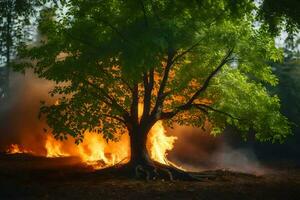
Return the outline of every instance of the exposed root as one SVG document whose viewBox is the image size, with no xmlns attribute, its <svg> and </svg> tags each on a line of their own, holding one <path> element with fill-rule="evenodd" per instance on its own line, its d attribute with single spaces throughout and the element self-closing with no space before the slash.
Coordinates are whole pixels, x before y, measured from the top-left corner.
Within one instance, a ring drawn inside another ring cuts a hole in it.
<svg viewBox="0 0 300 200">
<path fill-rule="evenodd" d="M 200 180 L 215 178 L 211 175 L 192 173 L 186 172 L 173 166 L 165 165 L 155 162 L 153 164 L 143 165 L 137 165 L 135 168 L 135 177 L 139 179 L 150 180 L 156 180 L 158 179 L 172 181 L 177 180 L 198 181 L 202 181 Z"/>
<path fill-rule="evenodd" d="M 136 178 L 140 179 L 144 179 L 145 178 L 146 180 L 150 180 L 152 176 L 149 174 L 153 171 L 148 169 L 147 169 L 141 165 L 137 165 L 135 168 L 135 174 Z M 155 172 L 154 169 L 153 172 Z"/>
<path fill-rule="evenodd" d="M 156 162 L 151 162 L 151 163 L 135 165 L 128 163 L 127 164 L 114 166 L 99 170 L 98 173 L 101 174 L 110 174 L 114 175 L 118 174 L 127 177 L 136 178 L 141 180 L 145 180 L 149 181 L 154 180 L 173 181 L 176 180 L 195 181 L 199 181 L 216 178 L 217 175 L 210 174 L 204 173 L 187 172 L 175 167 L 170 165 L 166 165 Z"/>
</svg>

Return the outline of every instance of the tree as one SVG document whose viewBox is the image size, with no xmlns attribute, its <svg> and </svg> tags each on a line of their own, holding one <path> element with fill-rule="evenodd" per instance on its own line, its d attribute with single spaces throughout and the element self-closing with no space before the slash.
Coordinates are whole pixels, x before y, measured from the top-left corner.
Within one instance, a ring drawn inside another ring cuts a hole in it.
<svg viewBox="0 0 300 200">
<path fill-rule="evenodd" d="M 264 20 L 267 24 L 272 32 L 278 34 L 279 30 L 280 32 L 284 26 L 288 32 L 291 33 L 295 33 L 299 31 L 300 25 L 300 14 L 299 16 L 300 2 L 297 0 L 264 0 L 261 5 L 260 8 L 259 12 L 260 18 Z"/>
<path fill-rule="evenodd" d="M 8 87 L 9 81 L 9 66 L 11 62 L 12 57 L 15 55 L 17 46 L 29 40 L 32 34 L 30 28 L 30 19 L 36 12 L 37 7 L 43 1 L 33 0 L 1 0 L 0 3 L 0 67 L 6 67 L 1 69 L 2 73 L 0 75 L 0 99 L 7 96 Z"/>
<path fill-rule="evenodd" d="M 171 170 L 169 166 L 160 166 L 149 158 L 146 146 L 147 135 L 152 126 L 160 119 L 170 126 L 175 123 L 198 127 L 202 127 L 206 121 L 212 125 L 212 134 L 220 134 L 227 124 L 237 126 L 245 139 L 250 129 L 256 131 L 256 138 L 261 141 L 282 141 L 291 133 L 288 121 L 279 111 L 280 105 L 278 97 L 269 95 L 263 84 L 277 85 L 277 79 L 267 64 L 268 60 L 277 61 L 281 60 L 282 50 L 275 48 L 274 39 L 263 29 L 253 26 L 255 19 L 252 12 L 256 8 L 252 1 L 243 1 L 233 4 L 228 1 L 174 1 L 170 0 L 94 1 L 70 0 L 62 7 L 60 12 L 51 9 L 43 12 L 38 29 L 46 38 L 36 47 L 22 49 L 19 53 L 21 57 L 33 59 L 34 63 L 25 62 L 14 67 L 18 70 L 32 68 L 39 77 L 55 81 L 58 85 L 51 91 L 51 95 L 58 95 L 59 103 L 54 105 L 42 104 L 41 113 L 45 115 L 55 137 L 59 139 L 66 139 L 69 134 L 79 142 L 83 141 L 83 135 L 86 130 L 102 133 L 107 140 L 117 139 L 117 130 L 127 130 L 130 136 L 131 158 L 128 164 L 135 171 L 142 171 L 149 177 L 156 176 L 155 173 L 163 173 L 166 169 Z"/>
<path fill-rule="evenodd" d="M 298 77 L 300 73 L 300 57 L 299 46 L 300 42 L 299 37 L 296 42 L 292 41 L 286 41 L 285 42 L 284 53 L 284 63 L 272 63 L 272 67 L 275 69 L 274 73 L 278 76 L 280 80 L 280 84 L 278 84 L 276 88 L 272 88 L 272 92 L 278 94 L 281 98 L 283 103 L 282 110 L 290 120 L 292 123 L 299 124 L 300 122 L 300 105 L 296 102 L 300 102 L 300 95 L 298 91 L 300 91 L 300 82 Z M 291 38 L 287 38 L 287 40 L 293 39 Z"/>
</svg>

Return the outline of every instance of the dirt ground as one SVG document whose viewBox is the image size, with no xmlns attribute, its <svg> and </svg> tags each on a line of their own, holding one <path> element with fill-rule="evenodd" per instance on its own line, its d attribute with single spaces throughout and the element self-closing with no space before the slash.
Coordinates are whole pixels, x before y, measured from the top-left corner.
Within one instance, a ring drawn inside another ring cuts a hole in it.
<svg viewBox="0 0 300 200">
<path fill-rule="evenodd" d="M 3 200 L 21 199 L 19 200 L 36 199 L 70 199 L 74 200 L 79 199 L 117 199 L 149 200 L 158 199 L 202 199 L 206 200 L 235 199 L 244 200 L 261 199 L 300 200 L 300 169 L 289 167 L 279 170 L 274 170 L 267 174 L 259 176 L 221 170 L 210 171 L 205 173 L 217 175 L 215 179 L 206 179 L 202 181 L 193 182 L 183 181 L 167 181 L 163 180 L 151 181 L 145 181 L 130 179 L 118 174 L 104 174 L 100 171 L 92 171 L 89 167 L 85 166 L 76 158 L 52 158 L 35 157 L 28 155 L 20 154 L 10 155 L 0 154 L 0 199 Z"/>
</svg>

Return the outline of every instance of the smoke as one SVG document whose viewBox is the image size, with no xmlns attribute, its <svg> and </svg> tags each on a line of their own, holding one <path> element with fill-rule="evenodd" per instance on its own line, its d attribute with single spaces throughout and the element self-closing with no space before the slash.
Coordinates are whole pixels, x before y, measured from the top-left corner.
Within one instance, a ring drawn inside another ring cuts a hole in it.
<svg viewBox="0 0 300 200">
<path fill-rule="evenodd" d="M 182 167 L 188 170 L 192 171 L 215 170 L 219 169 L 228 170 L 247 173 L 257 174 L 258 175 L 266 173 L 269 170 L 261 164 L 258 160 L 252 148 L 247 146 L 241 147 L 235 147 L 229 143 L 226 139 L 227 135 L 225 136 L 218 136 L 216 137 L 209 134 L 209 130 L 204 130 L 195 128 L 187 127 L 180 127 L 178 126 L 173 129 L 169 129 L 168 132 L 169 134 L 177 136 L 178 138 L 175 143 L 173 151 L 169 153 L 168 157 L 171 161 L 176 163 Z"/>
<path fill-rule="evenodd" d="M 25 75 L 17 73 L 12 73 L 10 79 L 10 97 L 8 102 L 0 106 L 0 150 L 4 151 L 11 144 L 20 144 L 22 148 L 29 149 L 34 152 L 39 152 L 40 155 L 46 155 L 45 143 L 47 135 L 42 131 L 47 126 L 44 120 L 37 119 L 41 100 L 54 102 L 54 99 L 50 99 L 48 92 L 55 84 L 51 82 L 37 78 L 33 73 L 29 71 Z M 175 128 L 167 131 L 169 135 L 173 135 L 177 137 L 173 150 L 169 152 L 168 157 L 171 161 L 183 167 L 188 170 L 195 171 L 204 170 L 225 169 L 243 172 L 259 174 L 264 173 L 265 169 L 257 160 L 252 148 L 247 147 L 237 148 L 227 142 L 224 137 L 214 137 L 209 134 L 209 129 L 205 130 L 181 126 L 175 126 Z"/>
<path fill-rule="evenodd" d="M 216 164 L 216 168 L 219 168 L 231 170 L 240 172 L 258 174 L 263 174 L 268 170 L 263 166 L 261 165 L 256 156 L 253 150 L 249 148 L 243 148 L 235 149 L 231 147 L 227 144 L 225 142 L 215 154 L 214 156 L 217 161 Z"/>
<path fill-rule="evenodd" d="M 43 151 L 43 141 L 46 136 L 43 132 L 43 128 L 46 127 L 46 123 L 42 120 L 38 120 L 38 115 L 40 103 L 41 100 L 45 100 L 50 101 L 48 94 L 48 91 L 52 88 L 53 84 L 49 81 L 44 80 L 40 79 L 33 75 L 33 73 L 29 71 L 25 75 L 18 73 L 11 73 L 10 78 L 10 84 L 9 97 L 5 103 L 0 105 L 0 150 L 4 150 L 8 145 L 13 143 L 22 144 L 29 146 L 31 150 L 36 150 Z"/>
</svg>

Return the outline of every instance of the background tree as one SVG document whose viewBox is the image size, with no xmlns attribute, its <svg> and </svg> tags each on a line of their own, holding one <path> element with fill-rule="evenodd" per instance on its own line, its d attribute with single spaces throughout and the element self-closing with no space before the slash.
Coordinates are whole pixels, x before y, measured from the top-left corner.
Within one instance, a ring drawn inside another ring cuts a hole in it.
<svg viewBox="0 0 300 200">
<path fill-rule="evenodd" d="M 300 149 L 298 148 L 300 140 L 300 106 L 298 102 L 300 102 L 300 82 L 299 78 L 300 74 L 300 68 L 299 39 L 296 38 L 292 41 L 285 41 L 284 52 L 284 63 L 271 63 L 274 73 L 278 76 L 279 80 L 279 84 L 274 88 L 270 88 L 271 93 L 278 94 L 282 102 L 282 112 L 289 120 L 293 124 L 292 129 L 294 136 L 288 138 L 284 145 L 266 145 L 258 144 L 255 146 L 258 146 L 261 154 L 265 157 L 269 156 L 269 157 L 273 158 L 279 155 L 283 161 L 289 159 L 294 160 L 298 163 L 300 163 L 299 157 Z M 292 38 L 287 38 L 289 40 Z"/>
<path fill-rule="evenodd" d="M 278 77 L 281 80 L 279 85 L 273 89 L 273 92 L 278 94 L 282 99 L 283 104 L 282 109 L 286 111 L 286 115 L 290 117 L 292 121 L 296 124 L 300 124 L 300 106 L 298 103 L 300 100 L 300 82 L 299 78 L 300 72 L 300 55 L 299 48 L 300 40 L 298 36 L 298 40 L 294 41 L 286 41 L 285 44 L 288 44 L 284 48 L 284 63 L 273 63 L 272 66 L 274 68 L 274 72 Z M 287 40 L 289 39 L 291 38 L 287 38 Z"/>
<path fill-rule="evenodd" d="M 34 0 L 0 0 L 0 99 L 7 95 L 8 88 L 9 82 L 9 66 L 13 57 L 15 56 L 17 46 L 26 42 L 30 40 L 33 36 L 33 30 L 31 25 L 33 21 L 33 17 L 37 10 L 38 6 L 42 5 L 44 1 Z"/>
<path fill-rule="evenodd" d="M 292 33 L 296 33 L 299 31 L 300 25 L 300 14 L 299 16 L 300 2 L 297 0 L 264 0 L 261 4 L 259 12 L 259 17 L 265 21 L 271 31 L 276 34 L 284 28 L 285 28 L 285 30 L 292 34 Z"/>
<path fill-rule="evenodd" d="M 282 51 L 275 48 L 274 39 L 265 30 L 254 26 L 255 17 L 252 12 L 256 8 L 252 1 L 240 1 L 234 5 L 228 1 L 183 1 L 161 0 L 144 1 L 140 0 L 124 1 L 92 1 L 70 0 L 61 9 L 61 13 L 51 9 L 43 12 L 39 27 L 40 32 L 47 37 L 37 47 L 20 49 L 20 57 L 31 58 L 35 63 L 25 63 L 15 66 L 17 70 L 33 68 L 39 77 L 55 81 L 58 85 L 51 91 L 52 96 L 60 93 L 58 105 L 42 105 L 41 112 L 45 115 L 55 137 L 61 139 L 66 139 L 68 134 L 72 136 L 80 143 L 86 130 L 102 133 L 104 138 L 111 140 L 118 139 L 117 130 L 128 131 L 130 137 L 131 157 L 129 164 L 133 169 L 143 171 L 148 176 L 155 176 L 171 167 L 159 166 L 149 158 L 146 146 L 147 136 L 152 126 L 160 119 L 167 125 L 177 124 L 201 127 L 208 121 L 212 127 L 212 134 L 220 134 L 227 124 L 238 127 L 245 139 L 250 128 L 256 132 L 256 138 L 261 141 L 283 141 L 290 133 L 290 126 L 285 117 L 279 113 L 280 105 L 278 97 L 269 95 L 263 84 L 276 85 L 277 81 L 266 61 L 277 61 L 281 59 Z"/>
</svg>

